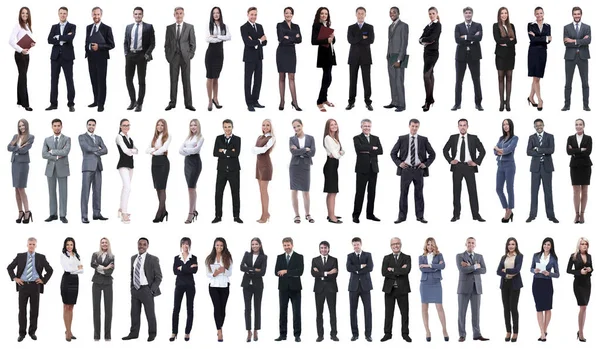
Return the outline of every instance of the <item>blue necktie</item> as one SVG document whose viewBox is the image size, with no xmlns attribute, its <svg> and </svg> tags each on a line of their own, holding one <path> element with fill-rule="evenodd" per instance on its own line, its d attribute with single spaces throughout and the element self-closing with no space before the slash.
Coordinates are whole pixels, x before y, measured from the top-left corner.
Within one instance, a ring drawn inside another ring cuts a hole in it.
<svg viewBox="0 0 600 349">
<path fill-rule="evenodd" d="M 136 26 L 134 37 L 133 49 L 136 50 L 137 50 L 138 39 L 138 35 L 139 23 L 137 23 Z"/>
</svg>

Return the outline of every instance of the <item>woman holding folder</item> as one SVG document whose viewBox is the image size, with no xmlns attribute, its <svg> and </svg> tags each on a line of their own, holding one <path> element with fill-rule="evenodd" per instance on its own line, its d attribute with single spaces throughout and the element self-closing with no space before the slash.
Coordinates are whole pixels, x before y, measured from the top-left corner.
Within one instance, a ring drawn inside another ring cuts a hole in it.
<svg viewBox="0 0 600 349">
<path fill-rule="evenodd" d="M 536 307 L 537 317 L 540 333 L 539 341 L 545 342 L 548 331 L 548 326 L 551 319 L 552 312 L 553 294 L 554 292 L 553 287 L 552 278 L 558 278 L 560 275 L 557 256 L 554 250 L 554 242 L 552 238 L 548 237 L 543 240 L 541 251 L 533 255 L 530 271 L 534 274 L 533 278 L 532 291 Z"/>
<path fill-rule="evenodd" d="M 333 29 L 330 28 L 331 24 L 330 20 L 329 11 L 326 7 L 320 7 L 316 13 L 312 29 L 311 44 L 314 45 L 318 45 L 317 66 L 318 68 L 322 68 L 323 74 L 317 105 L 321 112 L 326 112 L 324 105 L 330 107 L 334 107 L 335 105 L 327 100 L 327 93 L 332 81 L 332 68 L 336 63 L 335 50 L 334 52 L 333 44 L 335 44 L 335 38 Z"/>
<path fill-rule="evenodd" d="M 27 111 L 32 111 L 29 102 L 27 87 L 27 74 L 29 63 L 29 49 L 36 45 L 35 44 L 31 37 L 32 33 L 32 23 L 29 7 L 22 7 L 19 12 L 18 24 L 14 28 L 9 39 L 9 43 L 15 51 L 15 61 L 18 69 L 17 98 L 17 105 L 21 106 Z"/>
<path fill-rule="evenodd" d="M 205 258 L 205 263 L 209 280 L 209 292 L 214 308 L 214 318 L 217 329 L 218 342 L 223 342 L 222 327 L 224 323 L 226 306 L 229 294 L 229 278 L 232 274 L 231 268 L 232 262 L 232 258 L 227 246 L 225 239 L 221 237 L 218 237 L 214 240 L 212 252 Z"/>
</svg>

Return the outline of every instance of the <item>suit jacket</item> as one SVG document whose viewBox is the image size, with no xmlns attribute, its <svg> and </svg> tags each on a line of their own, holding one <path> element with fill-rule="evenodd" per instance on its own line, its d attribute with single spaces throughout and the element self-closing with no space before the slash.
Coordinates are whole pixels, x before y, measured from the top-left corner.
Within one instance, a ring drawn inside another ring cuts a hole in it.
<svg viewBox="0 0 600 349">
<path fill-rule="evenodd" d="M 459 61 L 466 61 L 467 57 L 467 51 L 470 51 L 470 59 L 481 59 L 482 57 L 480 43 L 483 33 L 481 23 L 471 22 L 470 30 L 467 31 L 467 27 L 464 21 L 456 25 L 455 30 L 455 40 L 457 44 L 455 59 Z M 460 37 L 464 35 L 467 35 L 466 40 Z M 478 31 L 480 35 L 475 35 Z"/>
<path fill-rule="evenodd" d="M 253 259 L 253 253 L 246 251 L 240 265 L 240 270 L 244 273 L 241 285 L 241 287 L 246 287 L 250 286 L 251 281 L 253 286 L 258 287 L 262 289 L 264 286 L 263 278 L 266 272 L 267 266 L 267 255 L 263 254 L 258 255 L 255 263 L 252 263 Z M 261 270 L 257 272 L 256 269 Z"/>
<path fill-rule="evenodd" d="M 368 65 L 372 64 L 371 50 L 370 49 L 374 41 L 375 37 L 374 29 L 372 25 L 363 22 L 362 30 L 357 23 L 349 26 L 347 32 L 347 39 L 350 44 L 350 47 L 348 59 L 348 64 L 353 65 Z M 362 38 L 367 35 L 366 39 Z"/>
<path fill-rule="evenodd" d="M 68 177 L 70 173 L 68 158 L 71 146 L 71 138 L 61 134 L 58 141 L 58 147 L 54 148 L 54 140 L 55 136 L 51 136 L 45 139 L 42 149 L 42 157 L 47 160 L 47 164 L 45 174 L 48 178 L 54 176 L 59 177 Z M 49 153 L 51 149 L 53 153 Z M 60 156 L 60 158 L 56 158 Z"/>
<path fill-rule="evenodd" d="M 284 253 L 277 256 L 275 270 L 275 274 L 278 278 L 278 290 L 283 291 L 298 291 L 302 290 L 301 277 L 303 275 L 304 267 L 303 256 L 294 251 L 290 257 L 289 266 L 286 261 L 286 254 Z M 276 274 L 282 270 L 287 270 L 286 274 L 280 277 Z"/>
<path fill-rule="evenodd" d="M 398 19 L 398 23 L 394 26 L 392 22 L 388 28 L 388 43 L 386 59 L 388 59 L 393 54 L 398 54 L 398 61 L 403 61 L 406 55 L 407 49 L 408 40 L 409 32 L 409 26 L 404 22 Z"/>
<path fill-rule="evenodd" d="M 60 58 L 66 60 L 74 60 L 75 58 L 74 50 L 73 45 L 73 41 L 75 37 L 76 31 L 76 25 L 66 21 L 65 27 L 63 31 L 63 35 L 60 35 L 60 24 L 56 24 L 52 25 L 50 32 L 48 36 L 48 44 L 52 45 L 51 56 L 50 55 L 51 60 L 56 60 Z M 64 41 L 63 45 L 59 45 L 61 41 Z M 54 37 L 58 34 L 58 38 Z"/>
<path fill-rule="evenodd" d="M 565 51 L 564 60 L 575 60 L 578 52 L 581 59 L 590 59 L 589 46 L 591 42 L 591 27 L 588 25 L 580 22 L 579 34 L 578 35 L 572 22 L 564 26 L 563 35 L 563 43 L 565 38 L 576 39 L 576 43 L 564 43 L 565 47 Z M 588 39 L 584 39 L 585 36 L 588 36 Z"/>
<path fill-rule="evenodd" d="M 571 255 L 567 266 L 567 273 L 574 275 L 574 287 L 587 287 L 591 288 L 591 277 L 593 272 L 592 257 L 590 254 L 587 254 L 586 262 L 584 263 L 580 253 L 577 253 L 575 256 Z M 588 267 L 592 268 L 592 271 L 587 273 L 584 275 L 580 272 L 584 267 Z"/>
<path fill-rule="evenodd" d="M 429 175 L 429 167 L 435 159 L 436 154 L 426 137 L 418 135 L 417 140 L 417 155 L 420 161 L 426 166 L 423 170 L 424 171 L 423 176 L 426 177 Z M 410 140 L 410 134 L 399 137 L 391 152 L 391 157 L 397 168 L 397 175 L 401 177 L 403 169 L 399 166 L 408 156 Z"/>
<path fill-rule="evenodd" d="M 423 33 L 419 39 L 419 43 L 423 44 L 426 43 L 430 43 L 424 47 L 424 52 L 434 52 L 439 51 L 439 40 L 441 33 L 442 27 L 441 23 L 438 21 L 429 24 L 424 28 Z"/>
<path fill-rule="evenodd" d="M 572 135 L 568 137 L 567 146 L 567 154 L 571 156 L 569 167 L 583 167 L 592 166 L 592 162 L 590 158 L 590 155 L 592 151 L 592 137 L 584 134 L 580 145 L 578 145 L 576 135 Z M 581 148 L 586 148 L 586 150 L 582 152 Z"/>
<path fill-rule="evenodd" d="M 198 261 L 196 256 L 190 253 L 186 262 L 182 259 L 182 255 L 177 255 L 174 257 L 173 270 L 174 275 L 176 275 L 176 286 L 195 286 L 194 276 L 198 271 Z M 196 267 L 192 268 L 191 266 L 196 264 Z M 178 268 L 181 267 L 181 269 Z"/>
<path fill-rule="evenodd" d="M 30 134 L 25 146 L 19 147 L 17 144 L 11 145 L 18 137 L 20 135 L 14 134 L 13 138 L 9 144 L 8 143 L 7 149 L 11 154 L 11 162 L 26 163 L 30 163 L 29 151 L 31 148 L 35 138 L 34 136 Z M 590 140 L 591 142 L 591 137 Z"/>
<path fill-rule="evenodd" d="M 402 294 L 406 294 L 411 292 L 408 274 L 411 272 L 411 260 L 410 256 L 400 252 L 398 257 L 398 261 L 396 263 L 393 253 L 384 257 L 382 264 L 382 275 L 384 276 L 383 293 L 391 293 L 394 289 L 394 282 L 396 284 Z M 388 268 L 393 268 L 393 271 L 389 271 Z M 401 267 L 406 264 L 405 268 Z"/>
<path fill-rule="evenodd" d="M 519 254 L 515 256 L 514 268 L 506 269 L 505 268 L 504 263 L 505 263 L 506 255 L 503 255 L 499 263 L 497 270 L 497 275 L 501 277 L 500 284 L 500 288 L 502 288 L 504 280 L 507 274 L 511 274 L 515 275 L 512 278 L 513 282 L 512 289 L 519 289 L 523 287 L 523 284 L 520 272 L 523 262 L 523 254 Z M 506 270 L 503 273 L 502 269 Z"/>
<path fill-rule="evenodd" d="M 232 134 L 230 141 L 227 143 L 225 135 L 216 136 L 213 155 L 218 158 L 217 169 L 219 171 L 240 171 L 241 169 L 239 161 L 239 157 L 241 150 L 241 138 Z M 219 152 L 219 149 L 226 149 L 226 152 Z"/>
<path fill-rule="evenodd" d="M 267 40 L 262 41 L 262 43 L 258 40 L 264 35 L 264 31 L 262 25 L 255 23 L 256 29 L 255 31 L 249 21 L 240 27 L 241 35 L 244 43 L 243 62 L 257 62 L 263 60 L 263 46 L 267 46 Z"/>
<path fill-rule="evenodd" d="M 154 297 L 159 296 L 161 292 L 159 287 L 162 280 L 162 274 L 159 262 L 159 258 L 148 253 L 147 253 L 143 267 L 146 278 L 148 282 L 148 286 L 150 289 Z M 130 288 L 132 293 L 135 289 L 133 284 L 134 268 L 134 264 L 139 255 L 138 254 L 131 256 Z"/>
<path fill-rule="evenodd" d="M 335 36 L 330 46 L 327 39 L 318 40 L 318 36 L 320 29 L 323 24 L 319 23 L 314 23 L 312 27 L 311 44 L 314 45 L 318 45 L 317 62 L 317 68 L 330 67 L 336 64 L 336 58 L 335 51 L 333 45 L 336 41 Z"/>
<path fill-rule="evenodd" d="M 505 58 L 514 57 L 516 53 L 515 52 L 515 45 L 517 44 L 517 40 L 515 28 L 513 24 L 510 24 L 515 35 L 513 40 L 510 40 L 508 36 L 502 37 L 500 29 L 498 23 L 493 23 L 493 36 L 496 43 L 495 52 L 497 57 Z M 501 44 L 505 44 L 507 46 L 501 46 Z"/>
<path fill-rule="evenodd" d="M 436 279 L 443 280 L 441 270 L 445 269 L 446 264 L 444 261 L 443 255 L 440 253 L 434 256 L 432 262 L 431 267 L 420 268 L 421 274 L 421 281 L 426 281 L 431 278 Z M 427 255 L 421 255 L 418 259 L 418 265 L 424 264 L 428 264 Z M 443 261 L 445 263 L 439 263 Z"/>
<path fill-rule="evenodd" d="M 82 168 L 82 172 L 90 171 L 95 172 L 97 169 L 101 171 L 103 170 L 101 156 L 107 154 L 107 148 L 104 143 L 101 137 L 95 134 L 96 144 L 88 132 L 78 136 L 79 143 L 83 154 Z"/>
<path fill-rule="evenodd" d="M 142 50 L 147 61 L 153 60 L 152 53 L 155 47 L 155 32 L 152 24 L 142 22 L 142 30 L 137 34 L 142 36 L 142 47 L 138 47 L 138 50 Z M 130 52 L 131 44 L 131 37 L 132 31 L 136 24 L 136 23 L 128 24 L 125 30 L 124 45 L 124 53 L 126 57 Z"/>
<path fill-rule="evenodd" d="M 113 284 L 113 279 L 112 274 L 115 268 L 107 269 L 102 270 L 105 273 L 100 273 L 97 268 L 100 266 L 106 267 L 112 263 L 114 264 L 114 255 L 106 255 L 104 261 L 102 261 L 102 255 L 95 251 L 91 258 L 91 266 L 94 270 L 94 274 L 92 278 L 92 282 L 98 284 Z"/>
<path fill-rule="evenodd" d="M 370 274 L 373 270 L 374 265 L 371 254 L 368 252 L 362 251 L 360 255 L 360 260 L 357 256 L 355 252 L 353 252 L 347 255 L 346 269 L 350 274 L 348 289 L 348 291 L 353 292 L 359 291 L 359 284 L 362 291 L 369 291 L 373 289 Z M 367 265 L 363 268 L 360 268 L 363 264 Z"/>
<path fill-rule="evenodd" d="M 486 268 L 483 256 L 479 254 L 475 253 L 472 259 L 466 251 L 456 255 L 456 263 L 459 271 L 458 294 L 471 294 L 475 284 L 476 294 L 482 294 L 482 290 L 481 275 L 486 273 Z M 460 263 L 464 261 L 470 264 L 464 267 Z M 481 267 L 477 269 L 473 266 L 478 263 L 479 263 Z"/>
<path fill-rule="evenodd" d="M 183 21 L 180 31 L 180 38 L 179 42 L 183 59 L 188 62 L 194 57 L 196 48 L 196 40 L 194 26 Z M 168 26 L 167 25 L 165 37 L 165 46 L 164 44 L 166 60 L 170 63 L 173 59 L 177 51 L 176 29 L 176 23 L 173 24 Z"/>
<path fill-rule="evenodd" d="M 328 255 L 326 264 L 323 264 L 323 257 L 324 256 L 320 255 L 312 259 L 311 274 L 315 279 L 313 291 L 318 294 L 323 292 L 332 293 L 338 292 L 337 279 L 338 273 L 339 275 L 338 261 L 337 258 Z M 333 274 L 329 274 L 325 275 L 325 273 L 333 269 L 336 269 L 338 272 Z M 318 271 L 314 271 L 314 267 L 318 269 Z"/>
<path fill-rule="evenodd" d="M 553 135 L 544 131 L 542 139 L 542 145 L 540 148 L 537 133 L 534 134 L 529 137 L 527 148 L 527 155 L 532 157 L 530 167 L 530 171 L 535 173 L 540 172 L 541 168 L 546 172 L 550 172 L 554 171 L 552 156 L 555 148 L 554 143 L 554 139 Z M 540 160 L 543 155 L 545 161 L 541 162 Z M 537 151 L 533 148 L 538 147 Z"/>
<path fill-rule="evenodd" d="M 354 146 L 357 156 L 355 168 L 355 173 L 363 173 L 368 174 L 371 170 L 375 173 L 379 173 L 378 160 L 378 156 L 384 153 L 379 139 L 380 138 L 371 134 L 368 141 L 363 132 L 353 138 Z M 376 150 L 372 149 L 377 146 Z"/>
<path fill-rule="evenodd" d="M 111 27 L 101 22 L 100 26 L 98 27 L 97 32 L 101 34 L 105 41 L 105 44 L 98 44 L 98 51 L 93 51 L 90 46 L 91 42 L 90 39 L 91 31 L 93 27 L 93 24 L 88 25 L 86 29 L 85 51 L 85 55 L 86 59 L 89 55 L 96 55 L 105 59 L 110 59 L 109 51 L 115 47 L 115 45 Z"/>
<path fill-rule="evenodd" d="M 529 35 L 530 43 L 530 47 L 537 47 L 547 49 L 548 42 L 547 42 L 546 38 L 551 35 L 551 27 L 548 23 L 543 23 L 541 32 L 536 22 L 532 22 L 528 24 L 527 29 L 528 33 L 531 32 L 535 34 L 533 37 L 530 33 Z"/>
<path fill-rule="evenodd" d="M 477 136 L 471 134 L 467 134 L 468 151 L 471 158 L 473 162 L 480 166 L 484 157 L 486 153 L 485 149 Z M 450 163 L 457 157 L 458 145 L 460 134 L 455 134 L 450 136 L 448 140 L 443 149 L 443 154 L 446 160 Z M 453 172 L 456 166 L 451 164 L 450 170 Z M 474 167 L 474 170 L 477 174 L 478 170 L 478 167 Z"/>
<path fill-rule="evenodd" d="M 534 273 L 534 278 L 541 278 L 545 279 L 558 278 L 560 275 L 557 259 L 550 255 L 546 268 L 550 275 L 546 276 L 541 273 L 535 274 L 536 264 L 540 262 L 542 255 L 543 251 L 542 253 L 536 253 L 533 255 L 531 267 L 530 269 L 531 273 Z"/>
<path fill-rule="evenodd" d="M 279 46 L 289 46 L 293 47 L 297 44 L 300 44 L 302 41 L 302 35 L 298 24 L 292 23 L 290 27 L 285 20 L 276 25 L 277 35 L 279 43 Z M 285 39 L 284 36 L 288 36 L 288 39 Z M 296 37 L 297 33 L 301 36 Z"/>
<path fill-rule="evenodd" d="M 312 163 L 312 159 L 316 152 L 316 147 L 314 139 L 312 136 L 305 134 L 305 148 L 300 148 L 298 137 L 294 136 L 290 137 L 289 142 L 290 150 L 292 157 L 290 165 L 298 166 L 302 166 L 308 169 Z M 293 144 L 297 149 L 290 149 Z M 309 148 L 311 149 L 308 152 L 304 149 Z"/>
<path fill-rule="evenodd" d="M 44 290 L 44 285 L 47 284 L 53 273 L 53 270 L 49 263 L 44 255 L 36 252 L 35 255 L 35 268 L 37 273 L 39 277 L 43 282 L 43 284 L 39 285 L 41 294 Z M 23 253 L 19 253 L 14 259 L 8 266 L 7 268 L 11 281 L 15 278 L 20 278 L 24 272 L 26 267 L 27 261 L 27 255 L 28 251 Z M 17 292 L 19 291 L 21 286 L 15 283 Z M 15 267 L 18 269 L 15 275 Z M 45 270 L 45 274 L 43 273 Z"/>
</svg>

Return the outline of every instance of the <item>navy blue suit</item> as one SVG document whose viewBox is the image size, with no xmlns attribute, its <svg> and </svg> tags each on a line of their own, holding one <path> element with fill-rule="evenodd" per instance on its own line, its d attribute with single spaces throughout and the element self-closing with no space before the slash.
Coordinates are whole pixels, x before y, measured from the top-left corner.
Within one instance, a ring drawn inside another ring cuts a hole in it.
<svg viewBox="0 0 600 349">
<path fill-rule="evenodd" d="M 76 32 L 76 25 L 66 22 L 62 34 L 60 28 L 60 23 L 53 25 L 48 36 L 48 43 L 52 45 L 51 57 L 51 89 L 50 102 L 51 106 L 57 106 L 58 102 L 58 83 L 61 67 L 64 73 L 67 86 L 67 92 L 68 106 L 74 106 L 74 102 L 75 92 L 73 78 L 73 62 L 75 58 L 73 42 Z"/>
<path fill-rule="evenodd" d="M 371 254 L 367 252 L 361 251 L 359 255 L 354 252 L 347 255 L 346 269 L 350 274 L 350 278 L 348 287 L 350 302 L 350 312 L 351 328 L 353 337 L 358 337 L 357 309 L 359 297 L 361 298 L 364 307 L 365 327 L 365 337 L 371 337 L 372 325 L 371 297 L 370 292 L 373 288 L 370 275 L 373 269 L 373 262 Z M 360 266 L 365 265 L 365 267 Z"/>
<path fill-rule="evenodd" d="M 111 27 L 108 26 L 101 22 L 96 30 L 104 39 L 105 43 L 98 43 L 98 50 L 96 51 L 92 50 L 91 45 L 94 41 L 91 36 L 94 24 L 88 25 L 86 29 L 85 52 L 85 56 L 88 60 L 88 68 L 94 96 L 94 103 L 103 108 L 105 103 L 107 88 L 106 82 L 107 70 L 107 61 L 110 57 L 109 50 L 113 49 L 115 45 Z"/>
</svg>

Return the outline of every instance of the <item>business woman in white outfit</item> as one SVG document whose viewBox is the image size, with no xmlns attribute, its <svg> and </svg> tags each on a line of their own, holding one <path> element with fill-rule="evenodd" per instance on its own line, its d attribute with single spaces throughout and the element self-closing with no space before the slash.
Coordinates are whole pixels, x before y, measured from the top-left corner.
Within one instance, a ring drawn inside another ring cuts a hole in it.
<svg viewBox="0 0 600 349">
<path fill-rule="evenodd" d="M 29 50 L 36 45 L 33 41 L 29 47 L 22 47 L 17 44 L 25 35 L 32 37 L 32 24 L 30 11 L 28 7 L 22 7 L 19 11 L 19 19 L 13 30 L 9 39 L 9 43 L 15 51 L 14 57 L 18 69 L 17 98 L 17 104 L 28 111 L 32 111 L 29 102 L 27 87 L 27 74 L 29 63 Z"/>
<path fill-rule="evenodd" d="M 116 138 L 116 142 L 119 153 L 119 160 L 117 166 L 122 182 L 122 189 L 120 199 L 120 205 L 118 215 L 125 224 L 130 223 L 130 215 L 128 209 L 128 202 L 131 189 L 131 183 L 134 165 L 133 156 L 134 155 L 138 154 L 138 150 L 134 145 L 133 140 L 129 137 L 128 133 L 130 129 L 130 122 L 127 118 L 120 121 L 120 131 Z"/>
<path fill-rule="evenodd" d="M 196 187 L 199 176 L 202 170 L 202 162 L 199 154 L 204 141 L 204 139 L 201 133 L 201 126 L 198 119 L 192 119 L 189 124 L 189 135 L 179 149 L 179 153 L 185 157 L 184 172 L 188 188 L 189 200 L 189 212 L 185 224 L 189 224 L 196 220 L 198 215 L 196 208 L 197 194 Z"/>
<path fill-rule="evenodd" d="M 232 258 L 224 238 L 218 237 L 214 240 L 212 251 L 205 259 L 205 263 L 209 280 L 209 292 L 214 308 L 214 317 L 217 331 L 218 343 L 223 341 L 222 327 L 224 323 L 226 306 L 229 294 L 229 278 L 232 274 L 231 265 L 232 267 Z"/>
</svg>

